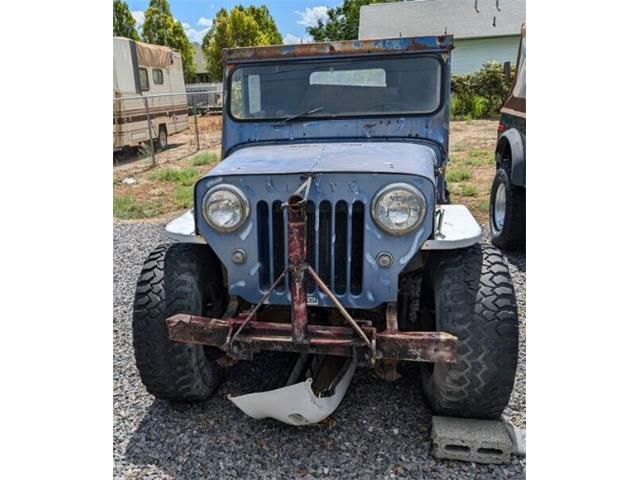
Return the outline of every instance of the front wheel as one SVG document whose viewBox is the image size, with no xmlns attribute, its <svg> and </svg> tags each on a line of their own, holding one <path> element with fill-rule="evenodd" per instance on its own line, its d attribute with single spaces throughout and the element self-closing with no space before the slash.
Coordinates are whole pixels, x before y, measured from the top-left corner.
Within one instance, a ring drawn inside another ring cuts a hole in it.
<svg viewBox="0 0 640 480">
<path fill-rule="evenodd" d="M 421 373 L 423 389 L 434 413 L 447 416 L 494 419 L 499 417 L 509 401 L 515 378 L 518 355 L 518 314 L 514 289 L 507 265 L 501 253 L 494 246 L 477 244 L 469 248 L 446 251 L 434 251 L 428 261 L 423 292 L 422 316 L 426 323 L 426 328 L 450 333 L 458 338 L 457 362 L 449 364 L 426 364 Z"/>
<path fill-rule="evenodd" d="M 524 188 L 512 185 L 508 172 L 504 168 L 499 168 L 496 173 L 491 191 L 490 202 L 490 230 L 493 244 L 500 248 L 513 249 L 524 246 L 526 238 L 526 196 Z"/>
<path fill-rule="evenodd" d="M 163 244 L 153 250 L 144 265 L 140 274 L 135 295 L 133 318 L 133 343 L 136 362 L 142 382 L 150 393 L 160 399 L 176 401 L 193 401 L 205 399 L 211 395 L 222 379 L 223 369 L 214 361 L 220 352 L 215 348 L 174 342 L 169 339 L 166 318 L 179 313 L 206 316 L 220 316 L 223 312 L 224 302 L 219 261 L 207 245 L 179 244 Z"/>
</svg>

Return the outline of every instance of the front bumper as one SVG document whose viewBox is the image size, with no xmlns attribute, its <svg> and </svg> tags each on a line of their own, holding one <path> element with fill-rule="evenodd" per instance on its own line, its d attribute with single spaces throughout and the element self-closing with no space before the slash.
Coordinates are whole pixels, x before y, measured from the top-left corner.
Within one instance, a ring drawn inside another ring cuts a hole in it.
<svg viewBox="0 0 640 480">
<path fill-rule="evenodd" d="M 356 333 L 354 329 L 344 326 L 307 325 L 305 338 L 299 342 L 295 341 L 293 335 L 293 327 L 291 323 L 279 323 L 255 320 L 245 323 L 246 316 L 223 319 L 210 318 L 181 314 L 167 318 L 167 323 L 170 339 L 177 342 L 213 346 L 219 348 L 235 359 L 252 359 L 254 353 L 265 350 L 332 355 L 351 357 L 357 355 L 372 362 L 376 360 L 396 360 L 426 362 L 449 363 L 455 362 L 457 338 L 449 333 L 420 331 L 411 332 L 388 330 L 379 332 L 367 321 L 356 321 L 373 347 L 368 346 Z M 243 324 L 244 328 L 237 334 Z"/>
</svg>

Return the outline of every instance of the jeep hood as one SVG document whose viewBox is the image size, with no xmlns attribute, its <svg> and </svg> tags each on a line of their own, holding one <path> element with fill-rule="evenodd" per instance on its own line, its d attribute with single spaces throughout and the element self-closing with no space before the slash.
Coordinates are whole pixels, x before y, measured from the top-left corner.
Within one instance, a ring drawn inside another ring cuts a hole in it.
<svg viewBox="0 0 640 480">
<path fill-rule="evenodd" d="M 323 143 L 272 145 L 260 145 L 243 148 L 234 152 L 206 175 L 209 176 L 295 174 L 310 174 L 326 172 L 356 172 L 417 175 L 427 178 L 434 184 L 434 167 L 437 163 L 437 152 L 427 145 L 399 142 L 363 142 L 361 143 Z"/>
</svg>

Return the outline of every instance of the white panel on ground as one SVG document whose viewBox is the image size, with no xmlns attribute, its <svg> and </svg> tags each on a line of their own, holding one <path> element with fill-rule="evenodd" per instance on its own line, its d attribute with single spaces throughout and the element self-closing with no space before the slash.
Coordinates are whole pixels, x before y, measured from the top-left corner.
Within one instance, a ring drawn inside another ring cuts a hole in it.
<svg viewBox="0 0 640 480">
<path fill-rule="evenodd" d="M 309 378 L 302 382 L 273 390 L 234 397 L 228 396 L 231 401 L 246 414 L 256 419 L 272 418 L 294 426 L 314 424 L 322 421 L 335 411 L 341 402 L 351 382 L 358 361 L 354 357 L 342 378 L 336 386 L 331 396 L 323 397 L 316 396 L 311 387 L 313 379 Z"/>
</svg>

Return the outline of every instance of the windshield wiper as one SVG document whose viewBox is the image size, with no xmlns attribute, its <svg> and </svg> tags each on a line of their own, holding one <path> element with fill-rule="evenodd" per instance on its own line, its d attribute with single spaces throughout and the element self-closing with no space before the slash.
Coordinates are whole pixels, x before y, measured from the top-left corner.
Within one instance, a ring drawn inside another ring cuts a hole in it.
<svg viewBox="0 0 640 480">
<path fill-rule="evenodd" d="M 323 107 L 319 107 L 295 114 L 290 115 L 285 117 L 282 121 L 284 123 L 294 119 L 306 116 L 323 110 Z"/>
</svg>

